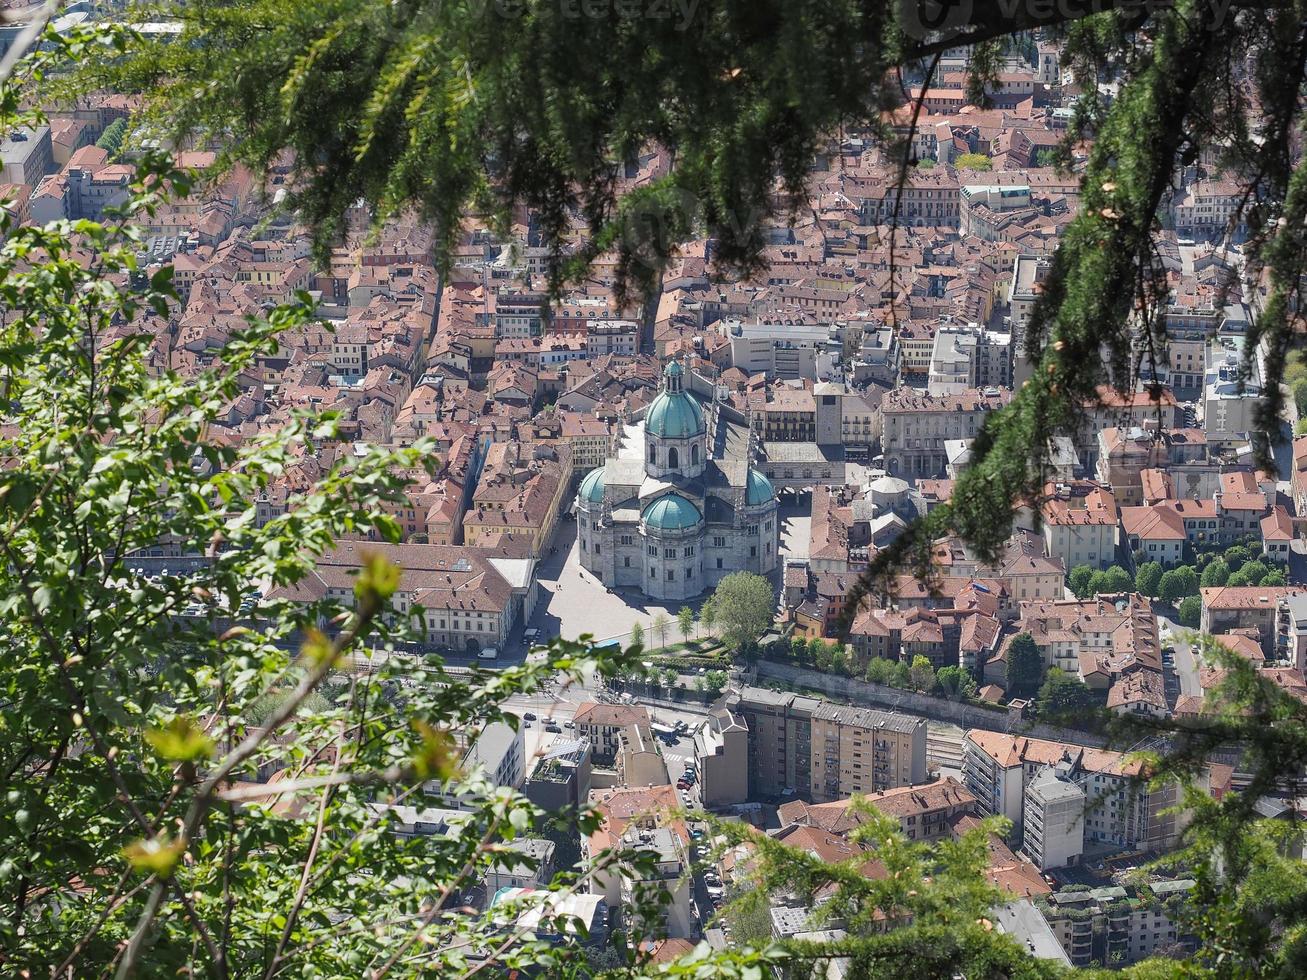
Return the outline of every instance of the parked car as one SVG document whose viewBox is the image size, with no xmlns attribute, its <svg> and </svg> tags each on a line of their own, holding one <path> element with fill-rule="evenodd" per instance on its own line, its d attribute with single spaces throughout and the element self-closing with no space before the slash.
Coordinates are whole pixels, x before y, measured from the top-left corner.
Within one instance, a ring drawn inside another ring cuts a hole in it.
<svg viewBox="0 0 1307 980">
<path fill-rule="evenodd" d="M 546 732 L 558 734 L 562 731 L 561 727 L 556 724 L 547 724 L 543 727 Z"/>
<path fill-rule="evenodd" d="M 524 719 L 528 721 L 533 721 L 537 719 L 537 715 L 531 712 L 526 712 L 523 716 Z"/>
<path fill-rule="evenodd" d="M 677 781 L 676 786 L 677 790 L 688 790 L 689 784 L 683 779 Z"/>
</svg>

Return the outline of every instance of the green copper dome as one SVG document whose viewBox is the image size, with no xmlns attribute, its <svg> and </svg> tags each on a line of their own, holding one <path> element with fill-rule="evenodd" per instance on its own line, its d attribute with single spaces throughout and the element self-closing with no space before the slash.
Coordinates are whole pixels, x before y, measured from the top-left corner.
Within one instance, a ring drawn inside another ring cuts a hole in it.
<svg viewBox="0 0 1307 980">
<path fill-rule="evenodd" d="M 646 430 L 648 434 L 662 438 L 679 439 L 701 434 L 705 431 L 702 411 L 696 400 L 685 392 L 672 392 L 664 390 L 653 400 L 646 417 Z"/>
<path fill-rule="evenodd" d="M 687 530 L 698 526 L 702 520 L 700 512 L 692 502 L 677 494 L 672 493 L 661 497 L 646 507 L 642 514 L 642 519 L 648 527 L 656 530 L 669 531 Z"/>
<path fill-rule="evenodd" d="M 750 469 L 748 473 L 746 492 L 746 505 L 761 505 L 775 498 L 775 490 L 769 479 L 762 473 L 755 469 Z"/>
<path fill-rule="evenodd" d="M 590 471 L 583 480 L 580 486 L 578 497 L 591 503 L 602 503 L 605 489 L 604 478 L 604 467 L 600 466 Z"/>
</svg>

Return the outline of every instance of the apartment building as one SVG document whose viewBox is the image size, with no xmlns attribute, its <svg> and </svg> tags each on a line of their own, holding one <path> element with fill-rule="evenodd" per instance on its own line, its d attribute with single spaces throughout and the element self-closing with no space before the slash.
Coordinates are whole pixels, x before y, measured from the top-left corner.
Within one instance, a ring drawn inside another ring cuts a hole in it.
<svg viewBox="0 0 1307 980">
<path fill-rule="evenodd" d="M 887 393 L 881 403 L 882 434 L 881 441 L 886 467 L 891 474 L 921 478 L 943 476 L 948 462 L 945 440 L 973 439 L 979 432 L 990 412 L 1005 406 L 1011 399 L 1011 390 L 996 388 L 972 389 L 939 396 L 904 386 Z"/>
<path fill-rule="evenodd" d="M 777 796 L 789 790 L 818 803 L 925 781 L 925 749 L 926 727 L 924 719 L 891 712 L 833 704 L 801 695 L 745 687 L 734 710 L 744 719 L 750 733 L 749 754 L 750 795 L 755 798 Z"/>
<path fill-rule="evenodd" d="M 1195 883 L 1192 879 L 1174 879 L 1124 887 L 1116 885 L 1086 890 L 1065 890 L 1034 900 L 1074 967 L 1087 967 L 1094 964 L 1122 967 L 1156 956 L 1185 956 L 1197 948 L 1196 939 L 1180 927 L 1180 911 Z"/>
<path fill-rule="evenodd" d="M 1062 763 L 1046 767 L 1030 782 L 1025 794 L 1023 809 L 1023 850 L 1041 872 L 1079 863 L 1084 847 L 1083 821 L 1087 806 L 1084 789 L 1073 778 L 1068 764 Z"/>
<path fill-rule="evenodd" d="M 1041 509 L 1045 550 L 1049 556 L 1060 559 L 1067 570 L 1083 564 L 1103 570 L 1116 562 L 1118 511 L 1111 489 L 1086 481 L 1046 485 Z"/>
<path fill-rule="evenodd" d="M 631 725 L 641 725 L 648 729 L 650 718 L 647 709 L 639 705 L 613 704 L 593 702 L 585 702 L 577 708 L 573 717 L 579 737 L 588 741 L 593 755 L 597 758 L 611 761 L 615 759 L 621 747 L 622 734 Z"/>
<path fill-rule="evenodd" d="M 1026 796 L 1029 787 L 1046 767 L 1064 765 L 1067 776 L 1083 788 L 1086 804 L 1080 823 L 1084 841 L 1118 846 L 1124 850 L 1162 851 L 1174 845 L 1183 824 L 1182 815 L 1170 811 L 1181 801 L 1178 783 L 1151 788 L 1143 776 L 1142 764 L 1125 753 L 973 729 L 965 733 L 963 744 L 963 775 L 966 788 L 975 795 L 980 812 L 1004 816 L 1013 823 L 1012 839 L 1020 843 L 1024 833 Z"/>
<path fill-rule="evenodd" d="M 970 389 L 993 387 L 1010 387 L 1012 381 L 1010 336 L 989 331 L 974 323 L 964 325 L 942 324 L 936 331 L 929 369 L 928 390 L 933 395 L 957 394 Z"/>
</svg>

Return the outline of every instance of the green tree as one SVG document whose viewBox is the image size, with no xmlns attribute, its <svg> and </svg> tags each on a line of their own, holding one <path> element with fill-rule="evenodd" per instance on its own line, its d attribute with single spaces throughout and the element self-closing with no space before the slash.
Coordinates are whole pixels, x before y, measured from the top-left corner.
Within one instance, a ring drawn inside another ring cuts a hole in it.
<svg viewBox="0 0 1307 980">
<path fill-rule="evenodd" d="M 1104 572 L 1099 591 L 1105 593 L 1116 593 L 1129 592 L 1134 586 L 1134 581 L 1128 572 L 1119 565 L 1113 565 Z"/>
<path fill-rule="evenodd" d="M 722 579 L 714 591 L 711 601 L 715 611 L 715 619 L 723 641 L 730 650 L 738 651 L 746 642 L 754 641 L 773 624 L 775 596 L 771 583 L 764 577 L 748 572 L 733 572 Z"/>
<path fill-rule="evenodd" d="M 639 622 L 635 622 L 632 626 L 629 637 L 630 645 L 635 648 L 643 648 L 644 640 L 644 631 L 642 626 Z"/>
<path fill-rule="evenodd" d="M 1264 587 L 1268 588 L 1273 587 L 1281 587 L 1287 585 L 1287 575 L 1282 569 L 1276 568 L 1268 571 L 1259 584 Z"/>
<path fill-rule="evenodd" d="M 1098 706 L 1092 692 L 1080 679 L 1056 667 L 1050 667 L 1036 697 L 1036 710 L 1039 717 L 1044 720 L 1080 725 L 1093 718 Z"/>
<path fill-rule="evenodd" d="M 962 153 L 953 161 L 958 170 L 987 171 L 992 170 L 992 161 L 987 155 L 980 153 Z"/>
<path fill-rule="evenodd" d="M 1200 624 L 1202 602 L 1200 596 L 1186 596 L 1177 605 L 1180 625 L 1190 628 L 1197 628 Z"/>
<path fill-rule="evenodd" d="M 916 655 L 912 661 L 909 671 L 911 685 L 916 691 L 929 692 L 935 687 L 935 671 L 929 659 L 922 655 Z"/>
<path fill-rule="evenodd" d="M 1044 658 L 1029 632 L 1022 632 L 1013 637 L 1007 652 L 1007 692 L 1010 697 L 1023 697 L 1031 695 L 1038 689 L 1044 675 Z"/>
<path fill-rule="evenodd" d="M 1242 568 L 1235 572 L 1231 573 L 1227 580 L 1226 585 L 1233 587 L 1246 587 L 1253 584 L 1250 574 Z"/>
<path fill-rule="evenodd" d="M 1034 166 L 1041 168 L 1048 167 L 1057 167 L 1061 161 L 1059 150 L 1055 147 L 1045 147 L 1036 150 L 1034 157 Z"/>
<path fill-rule="evenodd" d="M 654 615 L 651 626 L 653 634 L 657 637 L 659 648 L 666 647 L 666 635 L 671 623 L 670 619 L 665 612 L 659 611 Z"/>
<path fill-rule="evenodd" d="M 1153 598 L 1157 597 L 1163 572 L 1162 566 L 1153 560 L 1137 567 L 1134 583 L 1134 588 L 1138 593 Z"/>
<path fill-rule="evenodd" d="M 1184 597 L 1197 594 L 1199 588 L 1197 575 L 1190 566 L 1181 566 L 1164 572 L 1159 583 L 1159 598 L 1168 603 L 1175 603 Z"/>
<path fill-rule="evenodd" d="M 1218 557 L 1210 561 L 1203 570 L 1200 579 L 1200 587 L 1217 587 L 1226 585 L 1231 573 L 1229 566 L 1224 559 Z"/>
<path fill-rule="evenodd" d="M 977 683 L 970 673 L 958 666 L 947 666 L 939 669 L 936 674 L 936 682 L 941 693 L 949 698 L 964 699 L 974 697 L 977 691 Z"/>
<path fill-rule="evenodd" d="M 673 668 L 665 668 L 662 672 L 662 686 L 670 690 L 676 688 L 679 677 L 678 672 Z"/>
<path fill-rule="evenodd" d="M 1068 578 L 1069 587 L 1074 595 L 1078 598 L 1085 599 L 1092 595 L 1091 587 L 1096 571 L 1091 566 L 1081 565 L 1072 568 Z"/>
<path fill-rule="evenodd" d="M 707 691 L 711 698 L 715 700 L 722 694 L 728 682 L 728 676 L 726 672 L 721 670 L 709 670 L 705 676 L 706 686 Z"/>
<path fill-rule="evenodd" d="M 691 636 L 693 635 L 695 627 L 695 615 L 693 610 L 687 606 L 683 606 L 678 610 L 677 617 L 678 629 L 682 635 L 684 642 L 688 643 Z"/>
<path fill-rule="evenodd" d="M 830 671 L 835 674 L 842 676 L 848 676 L 849 672 L 849 662 L 846 654 L 842 647 L 837 646 L 830 652 Z"/>
<path fill-rule="evenodd" d="M 937 165 L 937 161 L 929 157 L 918 160 L 916 165 L 919 170 L 929 170 L 935 168 Z"/>
<path fill-rule="evenodd" d="M 609 676 L 625 668 L 627 656 L 556 640 L 537 659 L 503 672 L 448 673 L 438 658 L 406 656 L 401 645 L 419 639 L 391 601 L 409 582 L 393 548 L 399 529 L 385 508 L 402 502 L 407 477 L 433 458 L 433 444 L 335 454 L 279 515 L 257 520 L 257 499 L 302 453 L 353 441 L 333 416 L 294 415 L 238 448 L 222 435 L 225 408 L 277 350 L 278 337 L 313 322 L 315 303 L 306 295 L 250 319 L 205 366 L 183 376 L 151 356 L 149 311 L 167 312 L 177 300 L 168 271 L 135 278 L 137 236 L 85 219 L 42 228 L 12 227 L 0 255 L 0 359 L 5 365 L 0 584 L 4 636 L 0 696 L 5 805 L 0 811 L 0 942 L 7 975 L 262 976 L 271 973 L 358 975 L 363 965 L 413 955 L 412 922 L 425 916 L 421 971 L 440 976 L 463 968 L 445 952 L 451 943 L 492 941 L 493 933 L 439 914 L 449 897 L 479 881 L 496 858 L 489 846 L 553 818 L 515 792 L 457 772 L 458 749 L 448 733 L 517 722 L 502 709 L 503 698 L 537 693 L 551 677 L 578 684 L 590 668 Z M 463 832 L 417 842 L 398 837 L 395 813 L 374 805 L 417 793 L 429 781 L 461 797 Z M 313 595 L 301 588 L 341 535 L 373 533 L 347 595 Z M 134 216 L 152 200 L 143 183 L 187 186 L 164 157 L 151 156 L 126 208 Z M 165 540 L 188 560 L 152 575 L 148 556 Z M 343 674 L 364 646 L 392 653 L 373 671 Z M 345 919 L 405 924 L 398 929 L 340 930 Z"/>
<path fill-rule="evenodd" d="M 1296 410 L 1300 420 L 1307 417 L 1307 378 L 1299 378 L 1292 383 L 1291 390 Z"/>
<path fill-rule="evenodd" d="M 106 151 L 111 161 L 116 159 L 120 153 L 127 133 L 128 125 L 125 119 L 119 118 L 106 127 L 97 141 L 96 146 Z"/>
<path fill-rule="evenodd" d="M 1231 572 L 1237 571 L 1241 568 L 1243 564 L 1250 560 L 1251 556 L 1249 549 L 1244 545 L 1234 545 L 1225 550 L 1224 558 Z"/>
<path fill-rule="evenodd" d="M 1299 418 L 1294 424 L 1294 436 L 1301 436 L 1307 434 L 1307 418 Z"/>
<path fill-rule="evenodd" d="M 711 600 L 703 602 L 700 610 L 699 619 L 699 624 L 702 631 L 709 636 L 713 636 L 716 623 L 715 607 Z"/>
<path fill-rule="evenodd" d="M 893 676 L 893 661 L 880 657 L 872 657 L 868 662 L 865 673 L 865 679 L 870 682 L 885 685 L 891 685 Z"/>
<path fill-rule="evenodd" d="M 1246 563 L 1240 568 L 1240 574 L 1244 576 L 1250 585 L 1261 585 L 1269 570 L 1266 564 L 1259 560 L 1254 560 Z"/>
</svg>

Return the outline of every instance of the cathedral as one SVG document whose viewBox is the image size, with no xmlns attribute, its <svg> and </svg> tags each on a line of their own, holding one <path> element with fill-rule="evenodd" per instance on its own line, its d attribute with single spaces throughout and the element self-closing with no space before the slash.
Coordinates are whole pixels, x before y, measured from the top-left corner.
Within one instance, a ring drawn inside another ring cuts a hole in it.
<svg viewBox="0 0 1307 980">
<path fill-rule="evenodd" d="M 725 575 L 742 570 L 768 575 L 778 566 L 778 500 L 771 482 L 745 459 L 709 459 L 707 427 L 702 406 L 684 387 L 684 370 L 673 360 L 665 368 L 662 389 L 648 408 L 641 430 L 644 440 L 589 472 L 581 482 L 576 502 L 581 565 L 611 588 L 635 588 L 654 600 L 686 600 L 714 587 Z"/>
</svg>

